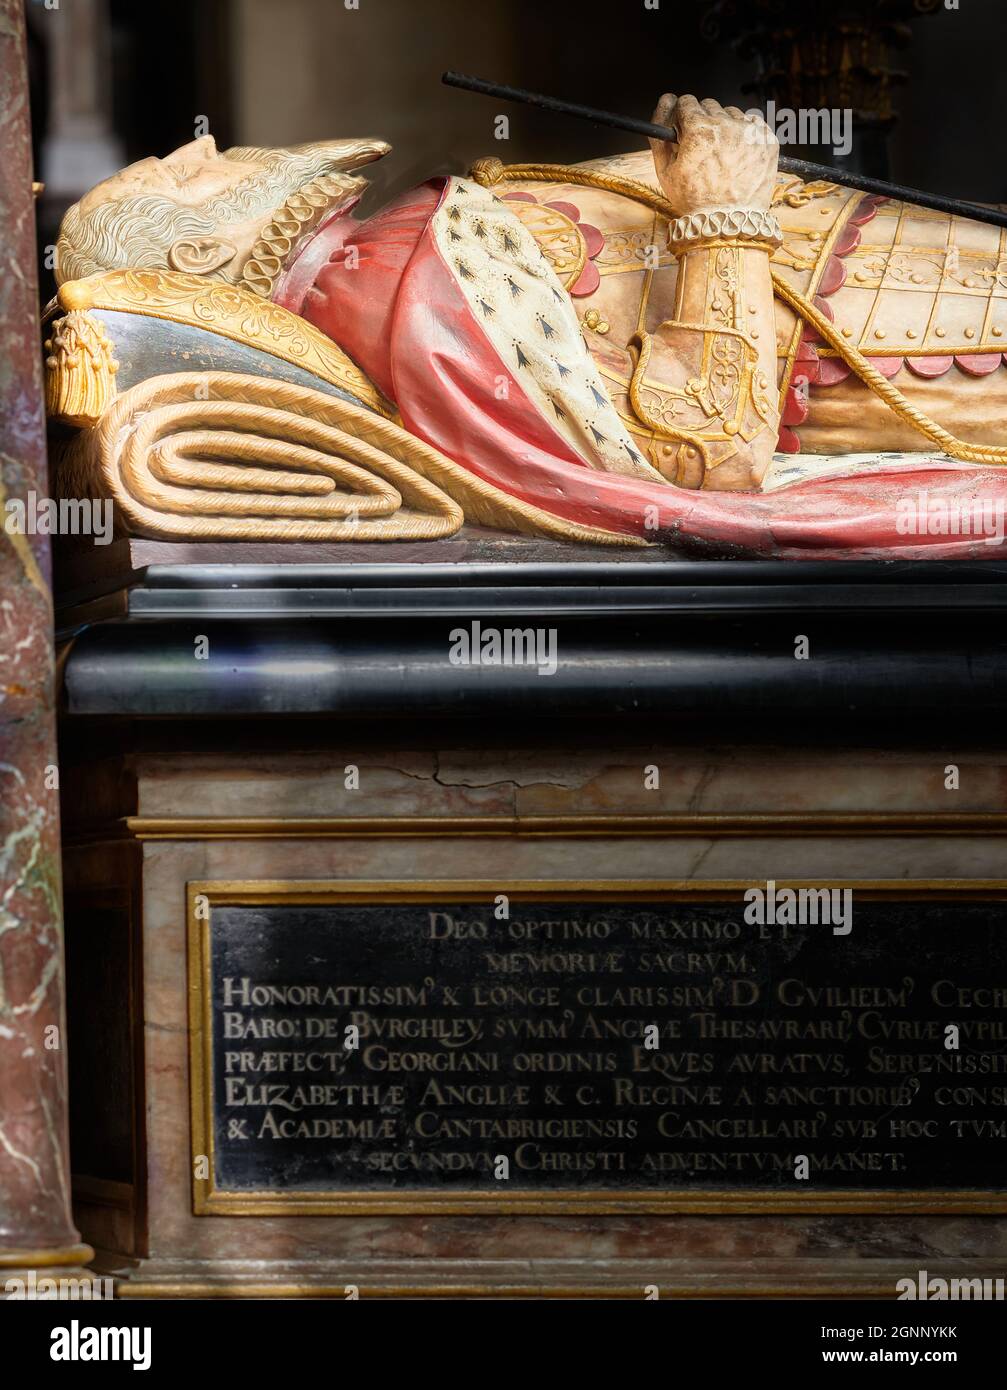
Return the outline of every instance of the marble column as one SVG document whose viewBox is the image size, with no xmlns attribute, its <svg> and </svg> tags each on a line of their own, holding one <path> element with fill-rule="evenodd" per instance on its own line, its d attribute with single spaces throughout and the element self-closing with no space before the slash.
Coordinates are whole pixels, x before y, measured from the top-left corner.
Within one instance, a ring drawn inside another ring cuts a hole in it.
<svg viewBox="0 0 1007 1390">
<path fill-rule="evenodd" d="M 78 1238 L 70 1213 L 58 813 L 54 723 L 52 623 L 48 537 L 12 533 L 0 525 L 0 1285 L 16 1271 L 37 1268 L 56 1275 L 73 1272 L 93 1254 Z M 6 522 L 9 501 L 47 492 L 23 0 L 0 0 L 0 502 Z"/>
</svg>

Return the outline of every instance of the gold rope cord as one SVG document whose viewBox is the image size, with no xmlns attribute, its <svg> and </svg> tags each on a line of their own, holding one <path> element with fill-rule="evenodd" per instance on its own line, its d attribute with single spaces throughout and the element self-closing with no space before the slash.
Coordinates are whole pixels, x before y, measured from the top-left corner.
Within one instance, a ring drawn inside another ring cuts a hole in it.
<svg viewBox="0 0 1007 1390">
<path fill-rule="evenodd" d="M 545 164 L 520 164 L 504 166 L 500 160 L 492 157 L 476 161 L 469 172 L 472 179 L 483 186 L 490 187 L 501 181 L 520 180 L 539 181 L 590 187 L 623 195 L 643 204 L 671 219 L 677 216 L 667 199 L 661 194 L 639 181 L 577 168 L 572 166 Z"/>
<path fill-rule="evenodd" d="M 201 539 L 309 541 L 435 539 L 456 534 L 464 521 L 528 534 L 606 544 L 639 544 L 633 537 L 567 522 L 502 492 L 371 410 L 308 387 L 241 374 L 210 371 L 151 376 L 116 399 L 93 428 L 80 432 L 61 468 L 60 488 L 65 495 L 87 495 L 96 483 L 138 533 Z"/>
<path fill-rule="evenodd" d="M 811 301 L 787 284 L 777 272 L 770 270 L 774 292 L 802 318 L 810 324 L 861 380 L 903 420 L 940 447 L 948 455 L 961 461 L 996 464 L 1007 463 L 1007 446 L 974 445 L 951 434 L 914 405 L 853 346 L 845 340 Z M 474 164 L 470 174 L 476 182 L 488 187 L 506 180 L 534 180 L 598 188 L 635 200 L 671 219 L 677 215 L 670 202 L 659 193 L 638 181 L 560 165 L 503 165 L 498 159 L 488 158 Z"/>
</svg>

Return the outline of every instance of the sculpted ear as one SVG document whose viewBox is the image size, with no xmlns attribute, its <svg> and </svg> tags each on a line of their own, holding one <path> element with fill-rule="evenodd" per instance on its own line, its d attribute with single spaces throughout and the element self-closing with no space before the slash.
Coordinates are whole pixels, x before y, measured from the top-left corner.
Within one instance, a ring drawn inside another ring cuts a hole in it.
<svg viewBox="0 0 1007 1390">
<path fill-rule="evenodd" d="M 211 274 L 236 256 L 237 249 L 234 245 L 213 236 L 181 238 L 173 243 L 168 253 L 168 263 L 172 269 L 199 275 Z"/>
</svg>

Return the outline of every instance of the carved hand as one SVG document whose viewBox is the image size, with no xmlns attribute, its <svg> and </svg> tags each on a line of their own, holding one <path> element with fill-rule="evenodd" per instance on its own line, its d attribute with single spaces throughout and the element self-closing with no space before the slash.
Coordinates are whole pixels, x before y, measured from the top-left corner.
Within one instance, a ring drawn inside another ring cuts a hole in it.
<svg viewBox="0 0 1007 1390">
<path fill-rule="evenodd" d="M 776 179 L 779 143 L 761 116 L 747 115 L 736 107 L 723 108 L 716 100 L 664 94 L 654 113 L 653 122 L 677 131 L 677 142 L 651 140 L 657 176 L 664 192 L 679 216 L 713 207 L 769 208 Z"/>
</svg>

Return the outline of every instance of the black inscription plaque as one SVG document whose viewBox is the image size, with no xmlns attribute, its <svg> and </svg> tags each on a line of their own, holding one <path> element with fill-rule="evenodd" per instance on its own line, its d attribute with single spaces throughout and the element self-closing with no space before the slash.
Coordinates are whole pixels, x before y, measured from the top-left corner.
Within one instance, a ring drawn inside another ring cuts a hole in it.
<svg viewBox="0 0 1007 1390">
<path fill-rule="evenodd" d="M 606 1194 L 752 1191 L 758 1193 L 1003 1191 L 1007 1153 L 1007 955 L 1000 901 L 872 899 L 854 891 L 852 932 L 839 937 L 828 927 L 748 924 L 740 892 L 718 901 L 629 900 L 509 899 L 509 917 L 498 919 L 490 893 L 461 902 L 432 890 L 428 901 L 214 902 L 194 939 L 202 970 L 196 1052 L 207 1093 L 202 1098 L 213 1197 L 357 1193 Z"/>
</svg>

